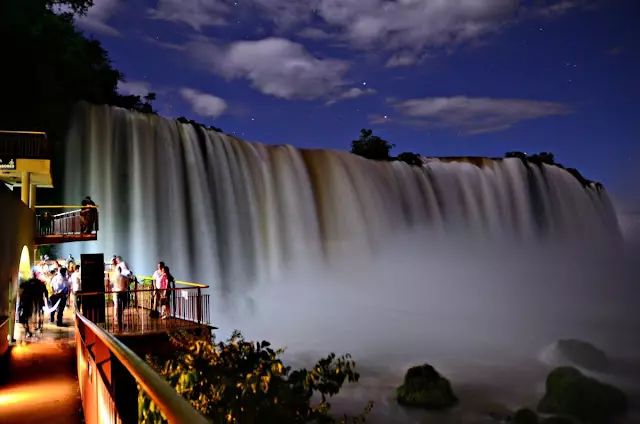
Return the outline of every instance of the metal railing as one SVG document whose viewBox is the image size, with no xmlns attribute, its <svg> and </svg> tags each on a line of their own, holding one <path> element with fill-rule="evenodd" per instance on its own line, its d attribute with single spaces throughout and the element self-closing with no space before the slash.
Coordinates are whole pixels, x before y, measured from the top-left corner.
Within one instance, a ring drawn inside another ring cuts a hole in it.
<svg viewBox="0 0 640 424">
<path fill-rule="evenodd" d="M 5 157 L 9 157 L 15 159 L 19 158 L 30 159 L 49 159 L 50 155 L 49 142 L 45 133 L 43 132 L 19 131 L 6 131 L 0 130 L 0 156 Z"/>
<path fill-rule="evenodd" d="M 77 303 L 73 306 L 80 310 L 84 316 L 96 323 L 109 332 L 119 334 L 141 334 L 153 332 L 163 332 L 202 326 L 210 326 L 209 295 L 203 294 L 200 287 L 187 287 L 171 288 L 164 290 L 157 290 L 148 285 L 140 285 L 133 283 L 129 290 L 123 291 L 104 290 L 106 292 L 76 293 Z M 105 286 L 109 287 L 109 280 L 105 278 Z"/>
<path fill-rule="evenodd" d="M 37 211 L 35 227 L 36 231 L 36 236 L 74 236 L 78 237 L 89 236 L 96 236 L 99 228 L 98 210 L 98 206 L 68 206 L 55 205 L 51 206 L 36 206 Z M 53 214 L 50 210 L 60 210 L 62 209 L 73 209 L 68 211 Z"/>
<path fill-rule="evenodd" d="M 181 396 L 145 362 L 121 342 L 81 314 L 75 314 L 75 329 L 78 376 L 85 420 L 86 424 L 111 423 L 133 424 L 139 421 L 138 411 L 139 391 L 141 390 L 153 401 L 170 423 L 204 424 L 210 422 L 195 409 L 186 399 Z"/>
</svg>

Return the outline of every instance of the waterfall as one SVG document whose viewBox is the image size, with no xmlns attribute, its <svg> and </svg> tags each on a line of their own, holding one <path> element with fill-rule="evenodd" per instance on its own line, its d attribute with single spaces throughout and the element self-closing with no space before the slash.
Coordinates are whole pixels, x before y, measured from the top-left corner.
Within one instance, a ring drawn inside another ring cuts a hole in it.
<svg viewBox="0 0 640 424">
<path fill-rule="evenodd" d="M 476 161 L 427 159 L 422 169 L 399 162 L 373 162 L 343 151 L 298 149 L 288 145 L 268 146 L 171 120 L 112 107 L 79 104 L 74 113 L 66 142 L 65 203 L 76 204 L 89 194 L 100 207 L 100 238 L 73 248 L 124 256 L 137 273 L 150 273 L 158 260 L 165 260 L 179 279 L 205 282 L 225 293 L 251 288 L 257 282 L 275 279 L 295 268 L 331 266 L 356 252 L 364 258 L 373 257 L 391 238 L 408 233 L 423 243 L 435 243 L 448 238 L 461 238 L 471 243 L 485 243 L 489 240 L 511 240 L 517 243 L 569 242 L 585 244 L 615 239 L 619 233 L 613 209 L 604 190 L 582 184 L 561 167 L 528 165 L 516 158 Z"/>
</svg>

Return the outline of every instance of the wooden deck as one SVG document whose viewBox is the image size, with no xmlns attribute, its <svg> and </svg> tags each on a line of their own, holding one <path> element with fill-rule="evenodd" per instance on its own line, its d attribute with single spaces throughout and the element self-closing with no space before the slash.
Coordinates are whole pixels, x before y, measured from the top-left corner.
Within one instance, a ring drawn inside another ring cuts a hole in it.
<svg viewBox="0 0 640 424">
<path fill-rule="evenodd" d="M 34 237 L 34 245 L 36 246 L 49 245 L 69 242 L 84 241 L 90 241 L 97 240 L 97 233 L 85 234 L 78 233 L 74 234 L 60 234 L 40 235 L 36 234 Z"/>
<path fill-rule="evenodd" d="M 206 324 L 184 319 L 177 316 L 170 316 L 165 319 L 159 318 L 152 318 L 150 315 L 151 310 L 141 307 L 129 307 L 124 310 L 122 328 L 120 329 L 117 323 L 116 311 L 111 302 L 106 307 L 105 323 L 98 323 L 99 326 L 120 338 L 122 336 L 138 336 L 152 334 L 162 333 L 184 329 L 203 328 L 216 328 Z"/>
</svg>

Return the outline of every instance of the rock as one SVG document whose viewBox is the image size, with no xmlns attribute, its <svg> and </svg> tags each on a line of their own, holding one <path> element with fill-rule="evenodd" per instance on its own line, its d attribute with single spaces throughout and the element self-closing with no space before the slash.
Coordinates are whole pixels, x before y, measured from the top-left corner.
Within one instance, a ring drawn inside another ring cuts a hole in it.
<svg viewBox="0 0 640 424">
<path fill-rule="evenodd" d="M 610 360 L 604 352 L 593 345 L 587 342 L 575 339 L 564 339 L 558 341 L 556 345 L 557 352 L 564 358 L 579 367 L 598 372 L 607 372 L 611 367 Z"/>
<path fill-rule="evenodd" d="M 399 405 L 418 407 L 430 410 L 440 410 L 447 409 L 457 404 L 458 400 L 454 394 L 449 381 L 438 373 L 431 365 L 425 364 L 424 365 L 413 367 L 408 370 L 405 376 L 403 384 L 396 389 L 396 395 Z"/>
<path fill-rule="evenodd" d="M 593 424 L 608 423 L 613 419 L 626 413 L 628 404 L 626 395 L 618 389 L 610 385 L 602 383 L 581 373 L 578 369 L 571 367 L 558 367 L 549 374 L 546 381 L 546 391 L 537 408 L 538 412 L 566 416 L 582 422 Z"/>
<path fill-rule="evenodd" d="M 524 408 L 517 411 L 514 415 L 511 421 L 512 424 L 538 424 L 539 420 L 538 415 L 534 411 Z"/>
</svg>

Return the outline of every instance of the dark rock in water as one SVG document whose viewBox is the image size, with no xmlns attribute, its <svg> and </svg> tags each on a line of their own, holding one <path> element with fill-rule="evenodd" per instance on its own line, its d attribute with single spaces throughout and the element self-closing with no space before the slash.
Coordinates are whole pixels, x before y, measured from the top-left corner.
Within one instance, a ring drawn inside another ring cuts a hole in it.
<svg viewBox="0 0 640 424">
<path fill-rule="evenodd" d="M 609 359 L 605 353 L 601 350 L 589 343 L 584 341 L 573 339 L 566 339 L 557 341 L 557 350 L 563 357 L 580 367 L 597 372 L 606 372 L 612 367 Z"/>
<path fill-rule="evenodd" d="M 533 411 L 526 408 L 524 408 L 517 411 L 510 422 L 513 424 L 539 424 L 539 418 L 537 414 Z"/>
<path fill-rule="evenodd" d="M 613 419 L 626 413 L 628 406 L 627 396 L 615 387 L 600 382 L 581 373 L 578 369 L 571 367 L 558 367 L 549 374 L 546 381 L 546 392 L 537 409 L 542 413 L 556 414 L 572 418 L 584 423 L 595 424 L 609 424 Z"/>
<path fill-rule="evenodd" d="M 418 407 L 430 410 L 440 410 L 447 409 L 457 404 L 458 400 L 454 394 L 449 381 L 443 377 L 430 365 L 424 363 L 424 365 L 413 367 L 408 370 L 405 376 L 403 384 L 396 389 L 396 395 L 399 405 Z"/>
</svg>

